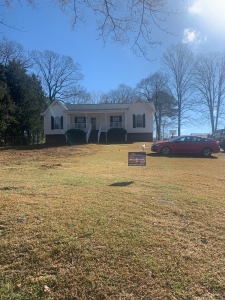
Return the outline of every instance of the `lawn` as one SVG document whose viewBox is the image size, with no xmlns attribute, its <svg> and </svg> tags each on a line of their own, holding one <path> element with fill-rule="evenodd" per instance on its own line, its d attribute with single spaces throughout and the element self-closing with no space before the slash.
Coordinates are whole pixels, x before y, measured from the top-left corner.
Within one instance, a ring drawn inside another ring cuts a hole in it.
<svg viewBox="0 0 225 300">
<path fill-rule="evenodd" d="M 73 146 L 0 149 L 0 239 L 0 299 L 24 300 L 28 299 L 79 300 L 90 299 L 131 300 L 188 299 L 192 300 L 225 299 L 225 192 L 224 185 L 225 153 L 221 152 L 209 158 L 186 156 L 176 156 L 164 157 L 151 153 L 147 144 L 147 166 L 132 167 L 128 166 L 128 151 L 141 151 L 141 143 L 114 145 L 85 145 Z"/>
</svg>

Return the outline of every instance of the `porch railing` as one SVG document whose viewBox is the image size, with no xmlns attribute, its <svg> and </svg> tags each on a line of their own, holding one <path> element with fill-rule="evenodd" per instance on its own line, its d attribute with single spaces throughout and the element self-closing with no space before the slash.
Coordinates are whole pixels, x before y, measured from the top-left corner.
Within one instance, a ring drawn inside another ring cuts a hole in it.
<svg viewBox="0 0 225 300">
<path fill-rule="evenodd" d="M 101 132 L 106 132 L 111 128 L 125 128 L 125 122 L 104 122 L 100 124 L 98 128 L 98 124 L 96 124 L 98 130 L 100 129 Z M 67 124 L 67 130 L 72 129 L 79 129 L 83 130 L 87 133 L 90 127 L 91 123 L 69 123 L 71 124 Z"/>
<path fill-rule="evenodd" d="M 101 132 L 107 132 L 109 129 L 114 128 L 124 128 L 125 130 L 125 122 L 107 122 L 105 123 L 101 123 Z"/>
<path fill-rule="evenodd" d="M 125 123 L 123 122 L 111 122 L 106 124 L 110 125 L 109 126 L 108 130 L 110 128 L 124 128 Z"/>
<path fill-rule="evenodd" d="M 72 129 L 80 129 L 85 131 L 86 133 L 87 131 L 88 130 L 90 125 L 92 124 L 90 123 L 69 123 L 71 124 L 67 124 L 67 130 Z"/>
<path fill-rule="evenodd" d="M 87 132 L 86 137 L 86 143 L 88 143 L 89 138 L 92 128 L 92 124 L 90 124 L 90 125 Z"/>
<path fill-rule="evenodd" d="M 98 144 L 100 140 L 101 131 L 102 127 L 102 124 L 100 124 L 98 134 Z"/>
</svg>

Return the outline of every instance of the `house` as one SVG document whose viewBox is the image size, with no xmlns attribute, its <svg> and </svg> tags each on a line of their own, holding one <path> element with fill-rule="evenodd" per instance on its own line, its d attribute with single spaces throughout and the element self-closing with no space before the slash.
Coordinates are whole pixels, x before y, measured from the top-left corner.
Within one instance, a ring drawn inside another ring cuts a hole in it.
<svg viewBox="0 0 225 300">
<path fill-rule="evenodd" d="M 145 102 L 140 99 L 138 99 L 132 103 L 122 104 L 103 103 L 101 104 L 64 104 L 56 99 L 41 115 L 44 117 L 44 133 L 46 137 L 46 143 L 67 143 L 67 131 L 71 129 L 78 129 L 84 131 L 86 135 L 86 142 L 92 142 L 96 143 L 103 142 L 107 142 L 108 133 L 111 128 L 123 128 L 125 133 L 124 142 L 133 142 L 142 141 L 151 142 L 153 139 L 153 117 L 155 112 L 155 108 L 153 102 Z"/>
</svg>

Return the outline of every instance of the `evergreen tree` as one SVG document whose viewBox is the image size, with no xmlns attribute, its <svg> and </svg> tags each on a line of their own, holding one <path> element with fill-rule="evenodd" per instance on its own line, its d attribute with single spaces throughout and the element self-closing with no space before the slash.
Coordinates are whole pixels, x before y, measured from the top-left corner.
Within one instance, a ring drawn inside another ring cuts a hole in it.
<svg viewBox="0 0 225 300">
<path fill-rule="evenodd" d="M 7 82 L 11 97 L 15 105 L 15 109 L 14 120 L 11 124 L 9 131 L 10 135 L 15 136 L 21 136 L 27 138 L 30 143 L 35 136 L 39 136 L 43 131 L 43 122 L 39 114 L 46 108 L 44 93 L 41 86 L 40 82 L 35 75 L 28 75 L 26 70 L 23 64 L 14 60 L 10 61 L 6 68 L 6 74 Z"/>
<path fill-rule="evenodd" d="M 5 75 L 5 68 L 1 63 L 0 66 L 0 135 L 3 137 L 7 129 L 7 128 L 12 121 L 14 121 L 13 113 L 15 108 L 14 104 L 10 96 L 10 92 L 7 85 L 7 81 Z"/>
</svg>

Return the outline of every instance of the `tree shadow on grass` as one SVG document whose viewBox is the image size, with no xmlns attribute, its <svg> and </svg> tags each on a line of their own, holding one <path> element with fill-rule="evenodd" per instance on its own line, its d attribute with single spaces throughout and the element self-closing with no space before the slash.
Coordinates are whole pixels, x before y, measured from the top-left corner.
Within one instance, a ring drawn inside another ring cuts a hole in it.
<svg viewBox="0 0 225 300">
<path fill-rule="evenodd" d="M 116 182 L 112 184 L 108 185 L 111 186 L 126 186 L 130 185 L 134 183 L 134 181 L 129 181 L 131 182 Z"/>
</svg>

